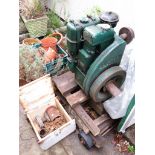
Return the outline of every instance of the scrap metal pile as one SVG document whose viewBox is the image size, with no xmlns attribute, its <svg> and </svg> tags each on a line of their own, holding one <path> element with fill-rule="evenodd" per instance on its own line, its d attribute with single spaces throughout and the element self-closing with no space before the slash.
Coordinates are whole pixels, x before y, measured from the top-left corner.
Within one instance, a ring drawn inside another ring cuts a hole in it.
<svg viewBox="0 0 155 155">
<path fill-rule="evenodd" d="M 47 108 L 44 113 L 44 116 L 42 117 L 38 115 L 35 116 L 35 120 L 39 128 L 39 131 L 38 131 L 40 135 L 41 138 L 45 137 L 46 135 L 62 126 L 62 125 L 66 123 L 66 120 L 60 111 L 54 106 L 51 106 Z"/>
</svg>

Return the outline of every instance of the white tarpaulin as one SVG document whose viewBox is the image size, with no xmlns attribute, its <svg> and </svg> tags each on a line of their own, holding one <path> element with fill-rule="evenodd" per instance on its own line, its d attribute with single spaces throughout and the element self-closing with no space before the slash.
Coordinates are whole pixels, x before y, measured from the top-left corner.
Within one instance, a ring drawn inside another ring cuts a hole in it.
<svg viewBox="0 0 155 155">
<path fill-rule="evenodd" d="M 119 95 L 108 100 L 103 103 L 105 109 L 108 113 L 112 119 L 116 119 L 121 118 L 125 115 L 129 104 L 131 100 L 135 93 L 135 69 L 134 50 L 132 50 L 127 47 L 126 48 L 123 55 L 120 65 L 121 68 L 126 71 L 126 78 L 124 83 L 122 87 L 121 88 L 121 93 Z"/>
</svg>

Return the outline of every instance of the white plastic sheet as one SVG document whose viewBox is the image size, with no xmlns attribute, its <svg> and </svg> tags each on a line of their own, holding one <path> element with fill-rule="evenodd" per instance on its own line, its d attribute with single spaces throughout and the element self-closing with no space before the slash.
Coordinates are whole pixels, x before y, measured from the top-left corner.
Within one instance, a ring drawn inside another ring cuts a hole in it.
<svg viewBox="0 0 155 155">
<path fill-rule="evenodd" d="M 135 92 L 135 68 L 134 51 L 126 47 L 126 48 L 123 55 L 120 65 L 121 68 L 126 71 L 126 78 L 124 83 L 121 88 L 121 93 L 119 95 L 108 100 L 103 103 L 105 109 L 112 119 L 116 119 L 121 118 L 125 115 L 129 104 Z"/>
</svg>

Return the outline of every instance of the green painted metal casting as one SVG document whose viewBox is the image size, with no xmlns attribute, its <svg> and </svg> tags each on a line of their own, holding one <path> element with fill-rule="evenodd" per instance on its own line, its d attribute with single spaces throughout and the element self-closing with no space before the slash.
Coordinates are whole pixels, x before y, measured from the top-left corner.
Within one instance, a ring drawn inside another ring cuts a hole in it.
<svg viewBox="0 0 155 155">
<path fill-rule="evenodd" d="M 114 29 L 110 27 L 108 28 L 101 27 L 101 26 L 97 24 L 102 24 L 102 21 L 98 18 L 86 18 L 81 20 L 75 21 L 70 21 L 67 26 L 67 40 L 68 52 L 70 56 L 70 58 L 68 58 L 68 64 L 71 71 L 75 73 L 75 77 L 76 81 L 80 87 L 84 90 L 87 95 L 89 95 L 90 88 L 95 79 L 104 71 L 109 68 L 113 66 L 118 66 L 120 63 L 126 44 L 126 43 L 120 36 L 116 35 Z"/>
</svg>

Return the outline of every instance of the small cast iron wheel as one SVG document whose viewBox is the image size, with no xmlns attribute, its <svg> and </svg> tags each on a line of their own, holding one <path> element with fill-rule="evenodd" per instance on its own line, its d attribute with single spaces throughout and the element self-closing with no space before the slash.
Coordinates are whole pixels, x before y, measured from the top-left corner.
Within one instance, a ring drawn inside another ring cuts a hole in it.
<svg viewBox="0 0 155 155">
<path fill-rule="evenodd" d="M 134 32 L 131 28 L 127 27 L 122 27 L 124 28 L 121 28 L 119 32 L 119 36 L 124 39 L 127 43 L 128 44 L 132 41 L 135 36 Z"/>
<path fill-rule="evenodd" d="M 93 145 L 93 141 L 90 135 L 89 134 L 85 134 L 84 131 L 80 131 L 78 135 L 79 139 L 82 145 L 83 144 L 87 149 L 91 149 L 92 148 L 94 144 Z"/>
<path fill-rule="evenodd" d="M 109 97 L 110 99 L 111 94 L 107 91 L 105 85 L 106 87 L 106 83 L 112 80 L 117 87 L 120 88 L 123 83 L 125 79 L 126 73 L 122 68 L 118 66 L 113 66 L 115 67 L 112 67 L 108 69 L 99 75 L 93 83 L 90 89 L 90 95 L 95 102 L 102 102 L 108 99 Z"/>
</svg>

